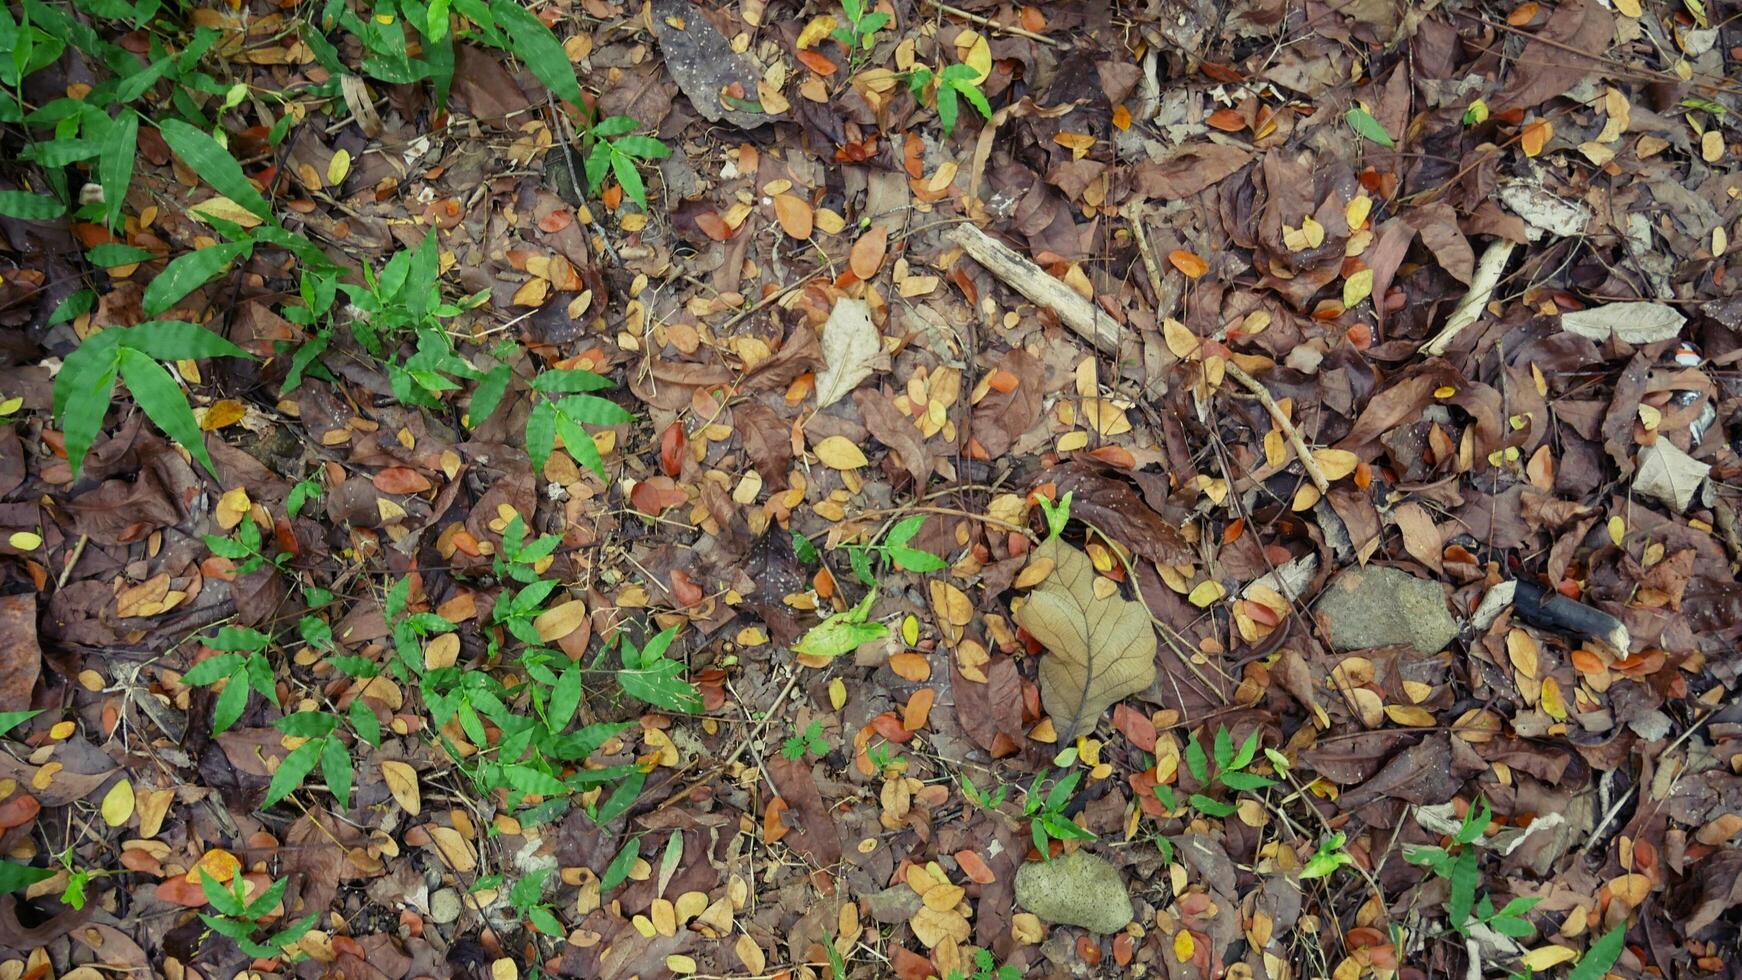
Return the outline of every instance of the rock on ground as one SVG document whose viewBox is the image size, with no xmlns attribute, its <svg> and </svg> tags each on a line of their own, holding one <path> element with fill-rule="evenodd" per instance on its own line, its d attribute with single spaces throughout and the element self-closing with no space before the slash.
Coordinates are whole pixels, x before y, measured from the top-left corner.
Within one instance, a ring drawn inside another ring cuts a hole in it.
<svg viewBox="0 0 1742 980">
<path fill-rule="evenodd" d="M 1049 862 L 1030 862 L 1019 868 L 1015 883 L 1015 896 L 1018 905 L 1048 923 L 1079 926 L 1097 934 L 1110 934 L 1123 928 L 1134 918 L 1134 910 L 1125 885 L 1118 871 L 1108 860 L 1079 849 L 1054 858 Z"/>
<path fill-rule="evenodd" d="M 1440 583 L 1418 578 L 1400 570 L 1388 567 L 1349 568 L 1337 574 L 1318 599 L 1314 612 L 1324 621 L 1334 649 L 1353 650 L 1392 645 L 1409 645 L 1423 653 L 1435 653 L 1445 648 L 1458 634 L 1458 625 L 1448 610 Z"/>
</svg>

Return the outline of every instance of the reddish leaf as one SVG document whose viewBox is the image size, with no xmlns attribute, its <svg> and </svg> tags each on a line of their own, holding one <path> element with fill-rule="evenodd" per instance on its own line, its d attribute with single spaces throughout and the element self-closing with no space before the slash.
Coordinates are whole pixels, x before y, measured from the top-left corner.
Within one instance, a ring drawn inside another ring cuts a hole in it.
<svg viewBox="0 0 1742 980">
<path fill-rule="evenodd" d="M 888 232 L 886 227 L 880 224 L 875 225 L 861 236 L 852 246 L 849 259 L 849 266 L 854 275 L 862 281 L 868 281 L 876 275 L 884 260 L 888 243 Z"/>
<path fill-rule="evenodd" d="M 704 590 L 693 581 L 687 573 L 681 569 L 674 569 L 671 574 L 671 590 L 674 598 L 682 607 L 690 607 L 699 604 L 704 597 Z"/>
<path fill-rule="evenodd" d="M 661 468 L 665 475 L 674 479 L 680 476 L 687 447 L 687 436 L 681 422 L 674 421 L 662 433 L 660 444 L 660 460 Z"/>
<path fill-rule="evenodd" d="M 387 468 L 376 474 L 372 481 L 377 490 L 391 494 L 411 494 L 420 493 L 431 489 L 432 485 L 424 475 L 408 467 L 397 466 Z"/>
<path fill-rule="evenodd" d="M 797 59 L 812 71 L 821 76 L 826 77 L 831 76 L 837 72 L 838 66 L 821 52 L 814 49 L 808 49 L 797 52 Z"/>
</svg>

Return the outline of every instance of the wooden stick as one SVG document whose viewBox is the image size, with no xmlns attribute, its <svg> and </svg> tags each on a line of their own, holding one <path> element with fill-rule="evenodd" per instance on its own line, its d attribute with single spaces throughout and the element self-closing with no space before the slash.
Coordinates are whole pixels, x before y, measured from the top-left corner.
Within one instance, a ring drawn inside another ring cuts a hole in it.
<svg viewBox="0 0 1742 980">
<path fill-rule="evenodd" d="M 1250 391 L 1265 408 L 1291 445 L 1309 477 L 1322 496 L 1329 494 L 1329 483 L 1313 457 L 1310 449 L 1281 408 L 1263 385 L 1232 361 L 1225 361 L 1225 373 Z"/>
<path fill-rule="evenodd" d="M 1440 356 L 1460 332 L 1479 320 L 1498 283 L 1502 272 L 1516 244 L 1497 237 L 1487 247 L 1480 259 L 1473 275 L 1469 291 L 1453 310 L 1442 330 L 1421 348 L 1422 353 L 1431 356 Z"/>
<path fill-rule="evenodd" d="M 934 0 L 928 0 L 929 4 L 941 12 L 963 19 L 998 32 L 1019 36 L 1052 46 L 1059 47 L 1059 42 L 1055 40 L 1019 27 L 1006 26 L 986 17 Z"/>
<path fill-rule="evenodd" d="M 946 236 L 965 250 L 967 254 L 998 278 L 1033 302 L 1054 311 L 1065 325 L 1105 353 L 1117 354 L 1120 344 L 1120 328 L 1117 322 L 1089 301 L 1082 298 L 1067 285 L 974 226 L 963 224 Z"/>
</svg>

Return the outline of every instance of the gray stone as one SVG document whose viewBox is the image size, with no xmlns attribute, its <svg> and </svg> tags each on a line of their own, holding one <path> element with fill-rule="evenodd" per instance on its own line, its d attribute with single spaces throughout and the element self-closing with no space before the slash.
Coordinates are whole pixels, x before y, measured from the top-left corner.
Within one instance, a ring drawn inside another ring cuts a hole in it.
<svg viewBox="0 0 1742 980">
<path fill-rule="evenodd" d="M 430 911 L 432 920 L 438 924 L 447 924 L 457 920 L 462 910 L 462 900 L 460 894 L 453 888 L 443 888 L 430 895 Z"/>
<path fill-rule="evenodd" d="M 1134 918 L 1134 910 L 1125 885 L 1117 869 L 1108 860 L 1079 849 L 1056 857 L 1050 861 L 1025 863 L 1016 873 L 1015 896 L 1018 905 L 1049 923 L 1079 926 L 1097 934 L 1111 934 L 1124 928 Z"/>
<path fill-rule="evenodd" d="M 1448 610 L 1442 586 L 1438 582 L 1417 578 L 1400 570 L 1387 567 L 1349 568 L 1337 574 L 1318 599 L 1314 611 L 1325 623 L 1334 649 L 1355 650 L 1392 645 L 1408 645 L 1423 653 L 1437 653 L 1451 643 L 1458 633 L 1458 625 Z"/>
</svg>

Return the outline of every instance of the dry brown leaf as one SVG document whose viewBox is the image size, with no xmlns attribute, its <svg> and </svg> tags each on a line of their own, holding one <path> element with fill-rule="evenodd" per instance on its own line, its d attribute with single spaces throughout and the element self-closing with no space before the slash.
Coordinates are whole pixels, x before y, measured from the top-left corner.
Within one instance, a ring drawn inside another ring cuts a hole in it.
<svg viewBox="0 0 1742 980">
<path fill-rule="evenodd" d="M 869 305 L 861 299 L 842 298 L 837 300 L 824 326 L 821 341 L 824 363 L 816 378 L 817 408 L 826 408 L 847 395 L 874 371 L 873 361 L 882 350 L 882 338 L 873 322 Z"/>
<path fill-rule="evenodd" d="M 850 251 L 849 265 L 854 275 L 862 281 L 867 281 L 876 275 L 884 260 L 888 243 L 888 229 L 882 225 L 875 225 L 861 236 L 853 245 Z"/>
<path fill-rule="evenodd" d="M 417 774 L 413 767 L 402 761 L 389 760 L 382 763 L 383 775 L 390 793 L 408 814 L 414 816 L 419 814 L 421 807 L 420 789 Z"/>
<path fill-rule="evenodd" d="M 1155 678 L 1156 637 L 1144 606 L 1115 594 L 1099 595 L 1092 563 L 1083 552 L 1053 537 L 1034 550 L 1030 562 L 1052 560 L 1055 569 L 1015 612 L 1014 619 L 1049 651 L 1039 664 L 1041 699 L 1064 744 L 1091 727 L 1109 705 L 1148 687 Z"/>
<path fill-rule="evenodd" d="M 814 213 L 810 205 L 801 198 L 790 193 L 781 193 L 775 195 L 773 200 L 777 218 L 782 229 L 791 237 L 802 240 L 810 238 L 814 224 Z"/>
</svg>

